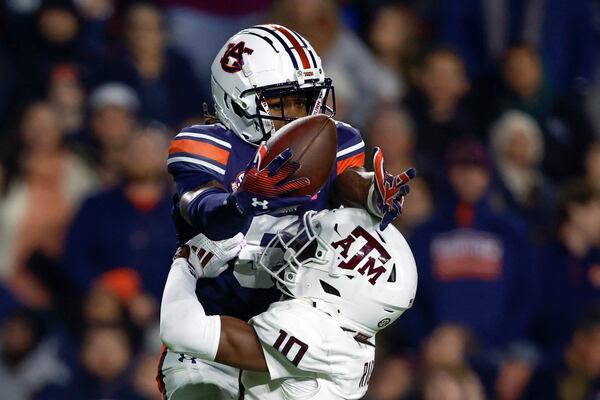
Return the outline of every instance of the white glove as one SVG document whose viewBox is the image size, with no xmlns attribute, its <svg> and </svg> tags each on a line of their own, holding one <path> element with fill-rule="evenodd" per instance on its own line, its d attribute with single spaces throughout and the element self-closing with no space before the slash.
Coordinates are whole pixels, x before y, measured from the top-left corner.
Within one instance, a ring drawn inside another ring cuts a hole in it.
<svg viewBox="0 0 600 400">
<path fill-rule="evenodd" d="M 200 233 L 188 241 L 186 245 L 189 249 L 189 253 L 187 257 L 188 264 L 191 266 L 190 271 L 198 278 L 215 278 L 228 268 L 228 262 L 237 257 L 245 243 L 243 234 L 239 233 L 232 238 L 219 241 L 213 241 L 207 238 L 204 234 Z"/>
</svg>

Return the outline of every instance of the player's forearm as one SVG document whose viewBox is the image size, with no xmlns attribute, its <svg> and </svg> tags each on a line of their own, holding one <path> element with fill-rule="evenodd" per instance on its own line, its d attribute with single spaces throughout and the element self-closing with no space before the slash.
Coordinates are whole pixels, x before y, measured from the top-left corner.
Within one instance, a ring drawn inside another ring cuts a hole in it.
<svg viewBox="0 0 600 400">
<path fill-rule="evenodd" d="M 246 322 L 236 318 L 225 316 L 221 316 L 221 330 L 219 346 L 215 361 L 241 369 L 250 371 L 267 372 L 268 370 L 261 343 L 253 327 Z"/>
<path fill-rule="evenodd" d="M 188 270 L 187 261 L 183 258 L 176 258 L 172 266 L 166 283 L 161 306 L 160 327 L 161 340 L 170 350 L 183 353 L 207 360 L 214 361 L 248 370 L 259 371 L 267 371 L 266 363 L 260 342 L 253 328 L 247 322 L 231 317 L 207 316 L 201 304 L 195 294 L 196 280 Z"/>
<path fill-rule="evenodd" d="M 250 225 L 252 218 L 247 216 L 241 216 L 234 206 L 226 202 L 229 194 L 217 188 L 209 188 L 188 202 L 182 202 L 183 214 L 194 227 L 202 232 L 208 237 L 213 240 L 220 240 L 232 237 L 239 232 L 245 232 Z"/>
<path fill-rule="evenodd" d="M 368 209 L 370 192 L 373 182 L 373 173 L 365 171 L 364 168 L 359 168 L 353 167 L 345 170 L 342 174 L 338 175 L 334 183 L 334 194 L 336 202 L 345 206 L 359 207 Z"/>
<path fill-rule="evenodd" d="M 160 326 L 161 339 L 168 348 L 174 351 L 184 353 L 208 360 L 214 360 L 217 353 L 221 328 L 220 318 L 216 316 L 207 316 L 195 293 L 196 279 L 189 273 L 187 260 L 181 258 L 175 258 L 166 282 L 161 305 Z"/>
</svg>

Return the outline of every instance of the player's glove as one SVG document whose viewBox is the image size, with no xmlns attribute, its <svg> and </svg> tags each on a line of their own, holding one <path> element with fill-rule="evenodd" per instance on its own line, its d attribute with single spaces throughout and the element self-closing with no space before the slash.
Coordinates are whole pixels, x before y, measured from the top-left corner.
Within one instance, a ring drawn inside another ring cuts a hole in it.
<svg viewBox="0 0 600 400">
<path fill-rule="evenodd" d="M 295 190 L 303 188 L 310 184 L 310 180 L 305 177 L 290 180 L 291 175 L 300 168 L 300 164 L 290 160 L 292 153 L 290 149 L 286 149 L 276 157 L 265 167 L 260 169 L 261 160 L 266 156 L 267 150 L 266 143 L 262 143 L 246 170 L 242 181 L 238 189 L 230 195 L 227 201 L 235 206 L 240 214 L 254 216 L 273 212 L 278 210 L 300 205 L 309 201 L 311 196 L 289 196 L 281 197 Z"/>
<path fill-rule="evenodd" d="M 197 278 L 215 278 L 228 268 L 229 261 L 237 257 L 245 243 L 243 234 L 239 233 L 232 238 L 219 241 L 214 241 L 207 238 L 204 234 L 200 233 L 192 238 L 177 250 L 176 257 L 182 257 L 187 259 L 190 273 Z"/>
<path fill-rule="evenodd" d="M 410 168 L 398 175 L 394 176 L 385 171 L 383 153 L 380 148 L 374 146 L 373 166 L 374 164 L 374 181 L 369 194 L 369 210 L 376 215 L 381 217 L 380 230 L 383 230 L 402 213 L 402 208 L 405 195 L 409 193 L 409 187 L 408 182 L 417 175 L 415 168 Z"/>
</svg>

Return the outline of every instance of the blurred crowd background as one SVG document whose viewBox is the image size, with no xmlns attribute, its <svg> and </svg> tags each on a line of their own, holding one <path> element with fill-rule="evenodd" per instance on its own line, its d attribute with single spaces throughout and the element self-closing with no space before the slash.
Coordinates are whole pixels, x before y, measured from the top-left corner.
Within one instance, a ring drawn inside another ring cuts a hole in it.
<svg viewBox="0 0 600 400">
<path fill-rule="evenodd" d="M 168 143 L 181 127 L 203 121 L 203 101 L 212 104 L 209 89 L 210 63 L 227 38 L 244 27 L 263 22 L 281 23 L 304 35 L 322 57 L 326 74 L 333 78 L 338 108 L 337 119 L 359 127 L 368 146 L 383 147 L 387 167 L 393 174 L 415 165 L 419 173 L 397 225 L 410 241 L 419 269 L 419 288 L 414 307 L 380 338 L 378 359 L 368 395 L 369 400 L 596 399 L 600 397 L 600 313 L 594 304 L 600 297 L 600 90 L 599 67 L 600 0 L 279 0 L 164 0 L 152 2 L 105 0 L 5 0 L 0 7 L 0 398 L 6 399 L 160 399 L 154 380 L 160 347 L 157 323 L 161 292 L 175 248 L 175 233 L 170 218 L 172 184 L 164 168 Z"/>
</svg>

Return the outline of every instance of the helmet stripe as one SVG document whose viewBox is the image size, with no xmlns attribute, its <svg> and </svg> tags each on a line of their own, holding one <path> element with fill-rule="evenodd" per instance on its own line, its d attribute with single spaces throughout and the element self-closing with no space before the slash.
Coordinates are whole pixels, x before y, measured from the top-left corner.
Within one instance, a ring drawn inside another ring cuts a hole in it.
<svg viewBox="0 0 600 400">
<path fill-rule="evenodd" d="M 318 66 L 315 58 L 314 53 L 309 46 L 304 38 L 295 31 L 293 30 L 289 30 L 299 39 L 303 46 L 309 54 L 311 58 L 314 68 L 317 68 Z"/>
<path fill-rule="evenodd" d="M 278 40 L 286 51 L 290 57 L 292 62 L 295 69 L 298 69 L 298 64 L 296 60 L 296 59 L 288 46 L 285 42 L 276 32 L 269 29 L 263 26 L 254 26 L 250 29 L 257 29 L 268 32 Z"/>
<path fill-rule="evenodd" d="M 273 44 L 272 40 L 265 36 L 260 35 L 256 33 L 248 31 L 244 31 L 243 33 L 255 36 L 260 38 L 264 40 L 272 47 L 274 51 L 278 53 L 278 51 Z"/>
<path fill-rule="evenodd" d="M 299 42 L 287 29 L 282 26 L 274 26 L 275 29 L 283 33 L 285 37 L 289 40 L 296 51 L 299 55 L 302 62 L 303 68 L 306 69 L 310 68 L 310 64 L 305 50 Z"/>
</svg>

